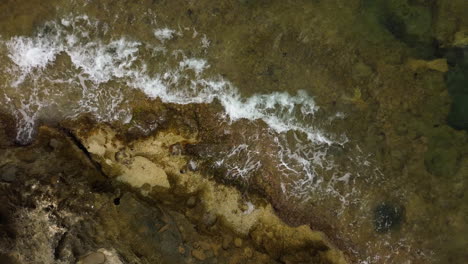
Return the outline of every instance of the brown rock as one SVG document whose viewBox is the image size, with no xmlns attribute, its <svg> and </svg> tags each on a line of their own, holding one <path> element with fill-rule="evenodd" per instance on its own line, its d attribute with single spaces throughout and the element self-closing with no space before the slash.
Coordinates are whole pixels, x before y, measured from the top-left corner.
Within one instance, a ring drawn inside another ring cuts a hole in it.
<svg viewBox="0 0 468 264">
<path fill-rule="evenodd" d="M 144 116 L 144 122 L 148 124 L 155 124 L 158 120 L 157 116 L 156 115 L 152 113 L 148 113 L 148 114 Z"/>
<path fill-rule="evenodd" d="M 51 148 L 55 149 L 59 149 L 62 145 L 62 143 L 56 139 L 52 138 L 49 142 L 49 144 L 48 144 Z"/>
<path fill-rule="evenodd" d="M 81 264 L 101 264 L 105 262 L 106 260 L 105 256 L 103 253 L 99 252 L 93 252 L 83 257 L 78 263 Z"/>
<path fill-rule="evenodd" d="M 219 244 L 212 243 L 211 246 L 214 255 L 217 256 L 219 255 L 219 250 L 222 246 L 223 245 Z"/>
<path fill-rule="evenodd" d="M 178 248 L 178 252 L 183 255 L 185 254 L 185 248 L 183 246 L 179 246 Z"/>
<path fill-rule="evenodd" d="M 229 249 L 231 243 L 233 239 L 231 236 L 227 235 L 223 237 L 222 247 L 226 250 Z"/>
<path fill-rule="evenodd" d="M 244 255 L 248 258 L 252 258 L 253 256 L 253 251 L 250 247 L 246 247 L 244 250 Z"/>
<path fill-rule="evenodd" d="M 195 196 L 191 196 L 187 201 L 186 203 L 189 208 L 191 208 L 195 207 L 197 200 Z"/>
<path fill-rule="evenodd" d="M 8 165 L 0 169 L 0 180 L 6 181 L 7 182 L 11 182 L 15 181 L 18 173 L 18 169 L 14 166 L 13 166 Z"/>
<path fill-rule="evenodd" d="M 217 216 L 213 213 L 209 212 L 205 214 L 204 213 L 203 220 L 202 218 L 203 223 L 206 227 L 210 227 L 214 225 L 217 219 Z"/>
<path fill-rule="evenodd" d="M 158 233 L 162 233 L 168 230 L 170 226 L 171 225 L 167 224 L 165 225 L 161 228 L 159 229 Z"/>
<path fill-rule="evenodd" d="M 192 256 L 196 259 L 202 261 L 206 259 L 206 256 L 203 250 L 199 249 L 196 249 L 191 251 Z"/>
<path fill-rule="evenodd" d="M 237 237 L 234 241 L 234 245 L 239 248 L 242 247 L 243 242 L 242 239 L 238 238 Z"/>
<path fill-rule="evenodd" d="M 200 248 L 206 251 L 211 249 L 211 244 L 203 241 L 200 241 L 199 244 Z"/>
</svg>

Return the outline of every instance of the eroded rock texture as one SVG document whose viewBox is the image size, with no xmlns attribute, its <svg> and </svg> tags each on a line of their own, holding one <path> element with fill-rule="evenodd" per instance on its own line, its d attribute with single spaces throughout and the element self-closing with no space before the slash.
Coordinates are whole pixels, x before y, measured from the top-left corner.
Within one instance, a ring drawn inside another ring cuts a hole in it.
<svg viewBox="0 0 468 264">
<path fill-rule="evenodd" d="M 2 204 L 0 215 L 2 237 L 0 243 L 2 263 L 193 263 L 346 263 L 344 255 L 332 245 L 322 233 L 305 226 L 289 227 L 276 217 L 269 203 L 257 196 L 245 197 L 235 188 L 222 185 L 201 175 L 187 157 L 170 151 L 174 145 L 194 140 L 170 133 L 160 133 L 142 140 L 128 142 L 124 145 L 109 126 L 99 126 L 89 131 L 76 130 L 76 136 L 66 129 L 58 130 L 42 127 L 37 140 L 32 145 L 3 149 L 1 169 L 2 180 L 0 192 Z"/>
</svg>

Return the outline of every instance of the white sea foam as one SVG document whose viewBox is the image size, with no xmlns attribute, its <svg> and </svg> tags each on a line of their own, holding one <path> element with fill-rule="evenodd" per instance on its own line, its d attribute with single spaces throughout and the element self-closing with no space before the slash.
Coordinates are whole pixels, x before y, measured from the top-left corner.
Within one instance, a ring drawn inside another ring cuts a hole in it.
<svg viewBox="0 0 468 264">
<path fill-rule="evenodd" d="M 176 33 L 176 31 L 168 28 L 162 28 L 160 29 L 156 29 L 154 32 L 154 36 L 162 42 L 164 43 L 164 42 L 173 38 L 173 37 Z"/>
<path fill-rule="evenodd" d="M 202 59 L 191 58 L 187 58 L 187 59 L 182 60 L 179 64 L 180 67 L 184 69 L 190 69 L 194 71 L 197 76 L 201 74 L 205 69 L 209 67 L 206 60 Z"/>
<path fill-rule="evenodd" d="M 55 46 L 51 41 L 43 37 L 34 38 L 20 37 L 15 37 L 6 43 L 7 47 L 10 52 L 8 56 L 12 61 L 21 71 L 21 72 L 18 76 L 16 81 L 11 84 L 15 87 L 20 83 L 23 82 L 25 77 L 35 69 L 43 69 L 50 63 L 54 61 L 56 56 L 60 51 L 60 47 Z"/>
<path fill-rule="evenodd" d="M 50 46 L 47 42 L 40 38 L 36 39 L 31 39 L 23 37 L 14 37 L 8 44 L 9 48 L 13 48 L 15 52 L 9 54 L 10 59 L 17 65 L 22 68 L 26 70 L 30 70 L 34 68 L 43 68 L 50 62 L 54 60 L 57 53 L 57 50 Z"/>
<path fill-rule="evenodd" d="M 71 60 L 76 68 L 81 69 L 82 72 L 87 75 L 87 78 L 97 84 L 108 82 L 114 78 L 120 78 L 132 76 L 133 72 L 130 68 L 137 59 L 137 55 L 139 42 L 128 41 L 124 39 L 119 39 L 119 40 L 104 44 L 100 42 L 92 42 L 82 45 L 73 46 L 64 48 L 64 51 L 70 56 Z"/>
<path fill-rule="evenodd" d="M 160 98 L 163 102 L 180 104 L 199 103 L 210 103 L 217 99 L 225 110 L 223 115 L 228 122 L 234 122 L 241 119 L 254 120 L 263 120 L 271 129 L 280 134 L 292 131 L 305 135 L 309 141 L 317 146 L 346 143 L 346 139 L 334 140 L 313 126 L 313 118 L 318 108 L 313 99 L 304 91 L 299 91 L 294 95 L 284 92 L 275 92 L 268 94 L 258 94 L 244 98 L 233 84 L 220 76 L 204 74 L 210 66 L 207 61 L 202 58 L 187 57 L 181 50 L 172 53 L 180 60 L 176 68 L 165 68 L 162 72 L 150 74 L 145 58 L 139 55 L 149 45 L 123 37 L 107 42 L 90 38 L 91 33 L 87 30 L 99 30 L 99 23 L 84 16 L 63 18 L 60 23 L 48 23 L 49 27 L 55 29 L 47 34 L 39 34 L 33 37 L 16 37 L 5 42 L 11 61 L 19 70 L 21 78 L 16 81 L 15 85 L 21 84 L 26 77 L 43 78 L 41 72 L 54 62 L 59 53 L 68 54 L 75 73 L 68 85 L 81 93 L 70 115 L 75 116 L 83 112 L 93 113 L 101 121 L 117 120 L 128 122 L 132 115 L 123 106 L 127 100 L 117 88 L 113 90 L 104 89 L 100 86 L 112 81 L 125 84 L 129 87 L 143 91 L 151 98 Z M 275 143 L 281 148 L 278 154 L 278 168 L 288 177 L 306 175 L 303 179 L 296 182 L 296 187 L 304 190 L 319 182 L 316 178 L 315 166 L 322 166 L 325 161 L 325 152 L 318 149 L 304 151 L 299 150 L 293 151 L 279 141 Z M 261 168 L 258 152 L 240 144 L 226 154 L 225 160 L 242 157 L 242 162 L 224 162 L 228 167 L 231 177 L 244 178 Z M 31 138 L 35 120 L 42 106 L 47 104 L 50 98 L 44 97 L 28 103 L 37 105 L 34 110 L 27 104 L 18 109 L 23 120 L 20 128 L 21 136 L 27 140 Z M 170 39 L 177 31 L 165 28 L 155 30 L 154 34 L 161 41 Z M 203 48 L 207 48 L 207 40 L 204 34 L 201 41 Z M 108 30 L 105 25 L 101 25 L 104 33 Z"/>
<path fill-rule="evenodd" d="M 106 33 L 107 27 L 84 16 L 63 18 L 59 23 L 49 22 L 48 27 L 53 29 L 50 33 L 37 35 L 32 37 L 16 37 L 6 41 L 9 56 L 20 77 L 13 85 L 19 85 L 26 79 L 48 78 L 52 83 L 65 81 L 44 76 L 41 72 L 47 69 L 48 65 L 52 65 L 60 53 L 67 54 L 71 61 L 72 75 L 67 77 L 67 89 L 78 91 L 80 95 L 75 102 L 70 102 L 72 106 L 67 116 L 74 117 L 84 112 L 91 113 L 100 121 L 108 121 L 119 120 L 125 123 L 131 119 L 131 110 L 125 107 L 127 100 L 119 88 L 107 89 L 100 87 L 110 81 L 114 81 L 144 92 L 149 98 L 160 98 L 163 102 L 180 104 L 201 103 L 210 103 L 216 100 L 223 106 L 225 111 L 222 115 L 229 122 L 235 122 L 242 119 L 251 120 L 263 120 L 271 129 L 280 134 L 290 131 L 304 135 L 312 145 L 303 141 L 296 141 L 305 146 L 315 146 L 306 150 L 285 145 L 285 140 L 276 140 L 279 150 L 275 158 L 278 164 L 278 170 L 287 178 L 299 178 L 289 191 L 301 197 L 306 197 L 306 191 L 321 183 L 314 168 L 323 166 L 326 161 L 326 148 L 321 150 L 316 146 L 346 143 L 346 138 L 339 140 L 331 138 L 313 126 L 314 115 L 318 109 L 312 97 L 304 91 L 299 91 L 294 95 L 284 92 L 275 92 L 268 94 L 258 94 L 248 97 L 243 97 L 234 85 L 222 77 L 204 73 L 211 66 L 202 58 L 187 57 L 182 50 L 173 51 L 175 58 L 179 58 L 178 67 L 167 67 L 161 72 L 149 74 L 149 66 L 140 54 L 149 45 L 123 37 L 106 42 L 91 38 L 89 30 L 99 30 L 99 26 L 103 27 L 102 32 Z M 229 177 L 247 179 L 262 167 L 259 151 L 242 144 L 229 151 L 218 163 L 227 166 Z M 18 106 L 19 130 L 19 140 L 27 141 L 31 139 L 35 123 L 44 105 L 55 104 L 53 97 L 37 96 L 23 101 L 29 103 Z M 165 28 L 155 30 L 154 34 L 161 41 L 170 39 L 176 31 Z M 207 40 L 205 35 L 200 35 L 202 48 L 207 48 Z M 63 96 L 63 91 L 56 91 L 57 95 Z M 54 94 L 49 88 L 46 93 Z"/>
</svg>

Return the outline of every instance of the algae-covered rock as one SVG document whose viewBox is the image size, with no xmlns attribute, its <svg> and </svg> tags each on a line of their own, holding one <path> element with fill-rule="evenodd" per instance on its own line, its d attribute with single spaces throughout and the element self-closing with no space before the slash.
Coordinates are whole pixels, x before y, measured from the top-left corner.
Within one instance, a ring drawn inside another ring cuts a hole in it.
<svg viewBox="0 0 468 264">
<path fill-rule="evenodd" d="M 468 45 L 468 29 L 465 31 L 460 31 L 456 33 L 455 32 L 455 36 L 453 46 L 458 47 L 467 47 Z"/>
<path fill-rule="evenodd" d="M 450 71 L 446 74 L 446 83 L 448 87 L 449 92 L 452 98 L 452 103 L 449 115 L 448 116 L 448 124 L 457 129 L 463 129 L 468 130 L 468 49 L 465 48 L 455 53 L 459 55 L 453 58 L 451 62 L 455 64 Z"/>
<path fill-rule="evenodd" d="M 462 134 L 459 134 L 454 131 L 452 131 L 448 128 L 439 128 L 435 133 L 431 139 L 429 143 L 429 147 L 425 154 L 425 158 L 424 163 L 427 170 L 432 174 L 436 176 L 449 178 L 454 176 L 457 171 L 460 157 L 462 149 L 457 144 L 457 140 L 463 141 L 464 138 Z"/>
<path fill-rule="evenodd" d="M 448 71 L 448 67 L 446 59 L 436 59 L 431 61 L 419 60 L 410 59 L 408 62 L 409 67 L 413 70 L 417 70 L 421 68 L 425 68 L 441 72 L 446 72 Z"/>
<path fill-rule="evenodd" d="M 423 3 L 415 3 L 414 1 L 402 0 L 381 0 L 373 1 L 364 1 L 364 5 L 368 10 L 367 16 L 374 16 L 383 29 L 385 30 L 395 38 L 411 48 L 414 55 L 419 58 L 432 58 L 434 51 L 432 44 L 432 32 L 431 25 L 432 17 L 431 6 Z"/>
<path fill-rule="evenodd" d="M 426 153 L 425 164 L 428 171 L 432 174 L 436 176 L 445 177 L 449 177 L 453 176 L 457 169 L 459 155 L 456 149 L 436 148 L 432 149 Z"/>
<path fill-rule="evenodd" d="M 468 31 L 468 19 L 466 15 L 466 9 L 468 5 L 465 0 L 437 0 L 436 3 L 436 10 L 435 8 L 436 19 L 434 25 L 434 34 L 437 39 L 442 45 L 446 47 L 463 45 L 465 42 L 464 32 Z"/>
</svg>

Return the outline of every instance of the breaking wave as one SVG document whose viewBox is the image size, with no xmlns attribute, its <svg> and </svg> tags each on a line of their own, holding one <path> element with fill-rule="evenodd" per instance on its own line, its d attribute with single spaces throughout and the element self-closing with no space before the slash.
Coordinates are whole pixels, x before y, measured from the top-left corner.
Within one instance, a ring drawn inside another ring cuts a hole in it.
<svg viewBox="0 0 468 264">
<path fill-rule="evenodd" d="M 333 157 L 328 152 L 331 145 L 342 146 L 348 142 L 347 136 L 327 134 L 314 126 L 314 116 L 318 108 L 313 99 L 303 90 L 294 95 L 284 92 L 275 92 L 244 97 L 232 83 L 220 76 L 206 73 L 210 66 L 206 59 L 186 56 L 182 50 L 171 51 L 164 45 L 176 35 L 181 36 L 185 33 L 167 28 L 154 29 L 154 43 L 145 43 L 125 37 L 111 37 L 109 26 L 84 15 L 64 18 L 59 21 L 48 22 L 32 37 L 18 36 L 2 41 L 11 64 L 1 70 L 9 76 L 8 82 L 4 83 L 3 95 L 9 107 L 18 119 L 17 141 L 28 142 L 33 138 L 37 120 L 50 118 L 53 111 L 57 119 L 72 118 L 84 113 L 92 113 L 98 121 L 119 121 L 126 124 L 133 118 L 130 105 L 131 93 L 128 88 L 143 91 L 149 98 L 160 98 L 163 102 L 179 104 L 210 103 L 216 100 L 223 106 L 224 112 L 220 114 L 230 123 L 243 119 L 250 120 L 262 120 L 277 134 L 269 139 L 276 149 L 270 158 L 276 161 L 278 170 L 285 181 L 292 179 L 287 187 L 281 186 L 285 194 L 307 200 L 311 189 L 319 189 L 329 194 L 339 194 L 331 185 L 323 187 L 324 179 L 319 174 L 332 174 L 333 181 L 349 182 L 354 175 L 334 164 Z M 222 154 L 215 164 L 228 167 L 227 177 L 246 180 L 264 165 L 261 153 L 255 143 L 247 141 Z M 197 34 L 190 37 L 199 43 L 200 49 L 205 49 L 210 45 L 205 35 Z M 147 56 L 160 59 L 160 66 L 156 72 L 155 65 L 148 63 Z M 292 133 L 294 140 L 288 140 Z"/>
<path fill-rule="evenodd" d="M 54 63 L 57 57 L 63 53 L 68 55 L 75 72 L 74 76 L 68 76 L 68 80 L 58 79 L 48 79 L 52 82 L 66 82 L 71 85 L 80 84 L 78 88 L 85 92 L 91 89 L 96 91 L 97 86 L 115 80 L 122 82 L 130 87 L 141 90 L 150 98 L 160 98 L 163 102 L 180 104 L 201 103 L 210 103 L 217 99 L 223 105 L 226 117 L 231 121 L 235 121 L 239 119 L 262 120 L 279 133 L 290 130 L 296 130 L 306 134 L 311 141 L 329 144 L 334 142 L 307 122 L 307 118 L 311 117 L 318 108 L 311 97 L 303 91 L 299 91 L 296 95 L 291 95 L 286 92 L 256 95 L 243 99 L 238 90 L 228 81 L 218 76 L 212 77 L 203 76 L 204 70 L 210 67 L 208 62 L 201 58 L 190 58 L 183 55 L 177 67 L 153 74 L 148 71 L 149 67 L 139 55 L 140 51 L 145 48 L 143 43 L 122 38 L 106 42 L 90 39 L 90 33 L 86 31 L 86 27 L 96 27 L 100 24 L 93 21 L 86 16 L 79 16 L 74 18 L 62 19 L 61 23 L 50 22 L 46 24 L 49 33 L 40 33 L 33 37 L 15 37 L 4 42 L 8 50 L 8 56 L 13 63 L 15 79 L 9 84 L 16 89 L 28 79 L 48 78 L 42 74 L 46 68 Z M 171 38 L 175 31 L 166 28 L 155 30 L 155 37 L 163 43 Z M 33 124 L 23 127 L 19 126 L 18 139 L 22 141 L 27 141 L 31 139 Z M 86 94 L 78 101 L 80 112 L 93 112 L 87 103 Z M 41 100 L 31 99 L 31 103 L 35 103 L 41 109 Z M 96 116 L 108 120 L 120 118 L 116 116 L 108 117 Z M 29 118 L 30 122 L 34 122 L 33 112 Z M 117 98 L 117 102 L 124 100 Z M 31 112 L 24 109 L 26 113 Z"/>
</svg>

